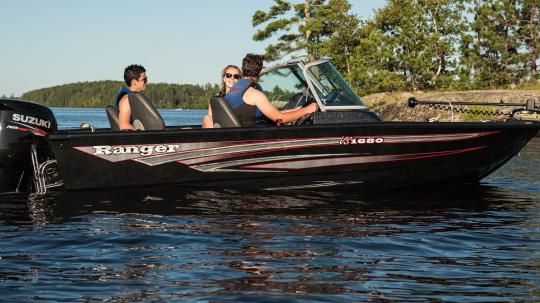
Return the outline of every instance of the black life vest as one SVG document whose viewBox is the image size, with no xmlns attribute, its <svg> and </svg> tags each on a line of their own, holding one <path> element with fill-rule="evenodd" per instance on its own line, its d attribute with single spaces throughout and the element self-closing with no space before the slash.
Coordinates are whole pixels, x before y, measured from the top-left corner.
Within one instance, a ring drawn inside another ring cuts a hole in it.
<svg viewBox="0 0 540 303">
<path fill-rule="evenodd" d="M 252 126 L 261 123 L 265 122 L 264 117 L 261 111 L 256 106 L 245 103 L 243 96 L 248 89 L 252 87 L 262 92 L 262 88 L 259 84 L 248 79 L 239 79 L 236 83 L 225 96 L 225 98 L 237 116 L 242 126 Z"/>
</svg>

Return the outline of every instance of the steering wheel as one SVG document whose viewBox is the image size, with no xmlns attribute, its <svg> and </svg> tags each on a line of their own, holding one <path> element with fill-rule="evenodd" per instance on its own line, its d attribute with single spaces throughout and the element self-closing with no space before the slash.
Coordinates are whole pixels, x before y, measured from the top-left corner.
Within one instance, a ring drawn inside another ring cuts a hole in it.
<svg viewBox="0 0 540 303">
<path fill-rule="evenodd" d="M 309 113 L 311 114 L 307 114 L 295 120 L 285 124 L 290 125 L 294 125 L 298 126 L 302 125 L 313 124 L 314 118 L 314 114 L 316 113 Z M 301 107 L 305 107 L 314 102 L 316 101 L 313 99 L 312 99 Z"/>
<path fill-rule="evenodd" d="M 281 108 L 282 110 L 293 109 L 301 105 L 302 104 L 309 104 L 313 99 L 312 97 L 308 96 L 306 96 L 304 92 L 299 92 L 290 97 L 288 102 Z"/>
<path fill-rule="evenodd" d="M 326 95 L 324 99 L 325 99 L 325 103 L 328 104 L 334 103 L 337 99 L 343 92 L 342 90 L 338 89 L 334 89 Z"/>
<path fill-rule="evenodd" d="M 310 114 L 305 115 L 296 120 L 291 122 L 291 125 L 295 125 L 299 126 L 302 125 L 313 124 L 314 117 L 314 113 L 310 113 Z"/>
</svg>

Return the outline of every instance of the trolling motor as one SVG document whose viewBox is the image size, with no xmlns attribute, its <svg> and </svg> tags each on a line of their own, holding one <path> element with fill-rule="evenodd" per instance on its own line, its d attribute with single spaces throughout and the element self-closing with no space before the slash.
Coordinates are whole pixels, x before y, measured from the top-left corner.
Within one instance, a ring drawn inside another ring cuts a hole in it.
<svg viewBox="0 0 540 303">
<path fill-rule="evenodd" d="M 525 102 L 517 103 L 505 102 L 501 101 L 497 103 L 495 102 L 483 102 L 461 101 L 436 101 L 418 100 L 414 97 L 410 97 L 407 102 L 409 107 L 413 108 L 417 105 L 429 105 L 430 107 L 447 110 L 454 112 L 465 113 L 482 114 L 505 115 L 509 115 L 509 120 L 536 121 L 540 121 L 540 100 L 537 98 L 530 98 Z M 473 109 L 460 107 L 453 107 L 455 106 L 482 106 L 505 107 L 516 107 L 509 114 L 497 109 L 493 111 Z"/>
</svg>

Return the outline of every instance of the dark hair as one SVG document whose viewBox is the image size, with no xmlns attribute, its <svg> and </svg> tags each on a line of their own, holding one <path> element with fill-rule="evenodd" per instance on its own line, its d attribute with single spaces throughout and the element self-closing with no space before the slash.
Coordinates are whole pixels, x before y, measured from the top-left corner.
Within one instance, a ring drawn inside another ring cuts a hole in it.
<svg viewBox="0 0 540 303">
<path fill-rule="evenodd" d="M 225 83 L 223 79 L 225 76 L 226 72 L 229 68 L 233 68 L 237 69 L 242 75 L 242 73 L 239 67 L 235 65 L 228 65 L 223 69 L 221 77 L 221 83 L 220 90 L 219 94 L 221 95 L 225 95 L 226 88 L 225 87 Z"/>
<path fill-rule="evenodd" d="M 141 74 L 147 71 L 145 69 L 143 66 L 139 65 L 129 65 L 131 66 L 126 67 L 124 71 L 124 78 L 125 82 L 128 86 L 132 86 L 131 85 L 132 80 L 138 80 Z"/>
<path fill-rule="evenodd" d="M 263 61 L 261 56 L 254 54 L 248 53 L 244 58 L 242 64 L 242 72 L 244 77 L 257 78 L 258 78 L 263 67 Z"/>
</svg>

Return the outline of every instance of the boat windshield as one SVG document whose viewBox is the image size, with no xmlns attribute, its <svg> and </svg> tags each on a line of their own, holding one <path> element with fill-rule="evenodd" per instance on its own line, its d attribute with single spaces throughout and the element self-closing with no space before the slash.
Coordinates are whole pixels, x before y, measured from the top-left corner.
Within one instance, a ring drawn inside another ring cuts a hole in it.
<svg viewBox="0 0 540 303">
<path fill-rule="evenodd" d="M 302 70 L 299 66 L 295 65 L 291 66 L 284 66 L 284 67 L 266 72 L 258 79 L 258 82 L 269 99 L 276 108 L 281 109 L 289 109 L 301 106 L 311 99 L 312 97 L 310 92 Z"/>
<path fill-rule="evenodd" d="M 315 91 L 324 105 L 329 106 L 364 106 L 364 104 L 360 97 L 357 96 L 336 68 L 329 62 L 325 62 L 320 64 L 315 65 L 308 68 L 308 74 L 311 76 Z"/>
</svg>

